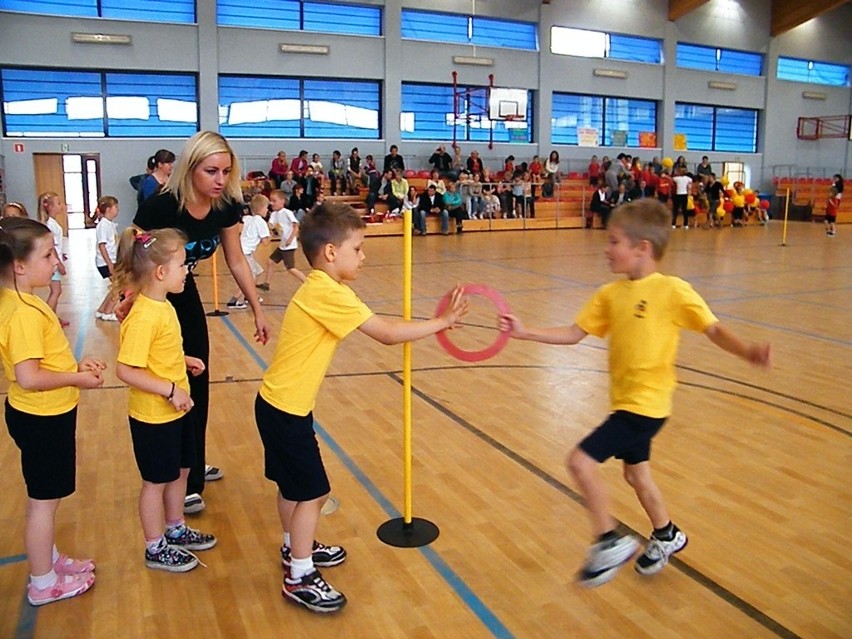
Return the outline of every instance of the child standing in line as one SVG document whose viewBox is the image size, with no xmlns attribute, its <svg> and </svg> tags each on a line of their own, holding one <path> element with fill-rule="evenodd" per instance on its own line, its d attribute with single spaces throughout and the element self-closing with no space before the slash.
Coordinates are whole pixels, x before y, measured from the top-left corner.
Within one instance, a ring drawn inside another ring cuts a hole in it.
<svg viewBox="0 0 852 639">
<path fill-rule="evenodd" d="M 175 308 L 166 300 L 166 294 L 183 292 L 188 269 L 186 265 L 185 236 L 180 230 L 168 228 L 142 232 L 131 226 L 122 233 L 112 285 L 114 293 L 132 291 L 135 295 L 134 304 L 121 325 L 120 344 L 116 369 L 117 377 L 130 386 L 129 420 L 135 458 L 142 478 L 139 502 L 139 512 L 146 545 L 144 558 L 147 567 L 172 572 L 187 572 L 200 563 L 191 551 L 211 549 L 216 543 L 216 537 L 187 527 L 184 520 L 184 501 L 189 470 L 194 461 L 194 431 L 186 423 L 185 414 L 192 409 L 187 370 L 197 377 L 206 367 L 201 359 L 184 355 L 181 331 Z"/>
<path fill-rule="evenodd" d="M 86 357 L 78 365 L 54 312 L 32 290 L 49 284 L 57 262 L 51 231 L 44 225 L 31 219 L 9 218 L 0 224 L 0 353 L 6 377 L 11 381 L 5 405 L 5 420 L 10 434 L 21 452 L 21 465 L 28 496 L 24 539 L 30 575 L 27 597 L 31 605 L 38 606 L 81 594 L 93 586 L 95 565 L 91 559 L 73 559 L 59 552 L 55 544 L 55 516 L 60 500 L 76 491 L 76 417 L 80 388 L 91 389 L 101 387 L 106 364 L 101 360 Z"/>
<path fill-rule="evenodd" d="M 680 328 L 703 332 L 715 345 L 756 365 L 770 366 L 770 345 L 745 343 L 717 320 L 701 297 L 684 280 L 657 272 L 670 236 L 670 219 L 666 206 L 652 199 L 644 199 L 617 208 L 609 222 L 606 255 L 611 271 L 627 277 L 602 286 L 580 312 L 574 325 L 549 328 L 526 328 L 513 314 L 500 317 L 501 329 L 510 331 L 514 338 L 552 344 L 575 345 L 589 334 L 609 338 L 610 391 L 612 414 L 570 452 L 566 463 L 584 498 L 596 538 L 578 578 L 581 584 L 592 588 L 612 579 L 621 565 L 630 560 L 640 546 L 633 537 L 616 533 L 616 522 L 609 512 L 609 499 L 597 466 L 613 456 L 624 461 L 624 474 L 654 528 L 644 552 L 635 560 L 635 569 L 644 576 L 658 573 L 668 562 L 670 556 L 686 547 L 687 537 L 670 519 L 659 489 L 651 477 L 650 458 L 651 442 L 671 413 L 672 396 L 676 385 L 674 370 Z"/>
<path fill-rule="evenodd" d="M 263 282 L 258 283 L 256 287 L 267 292 L 270 288 L 269 279 L 274 265 L 283 262 L 287 271 L 300 282 L 304 282 L 306 278 L 305 274 L 295 267 L 295 253 L 298 246 L 298 240 L 299 224 L 293 212 L 285 207 L 286 197 L 283 191 L 277 190 L 272 192 L 270 200 L 272 210 L 268 224 L 270 228 L 279 230 L 281 240 L 279 246 L 269 256 Z"/>
<path fill-rule="evenodd" d="M 96 225 L 96 235 L 97 249 L 95 258 L 96 268 L 103 279 L 109 279 L 113 273 L 117 252 L 118 239 L 116 225 L 114 221 L 119 212 L 118 200 L 112 196 L 103 196 L 98 200 L 97 208 L 99 219 Z M 118 321 L 114 311 L 115 305 L 115 299 L 109 290 L 95 313 L 96 319 L 107 321 Z"/>
<path fill-rule="evenodd" d="M 264 271 L 253 255 L 260 244 L 269 244 L 270 230 L 264 218 L 271 202 L 265 195 L 255 195 L 251 200 L 249 206 L 251 215 L 243 216 L 240 240 L 242 251 L 246 258 L 255 281 Z M 227 302 L 227 309 L 245 309 L 249 306 L 240 290 Z"/>
<path fill-rule="evenodd" d="M 346 598 L 323 579 L 316 567 L 335 566 L 346 560 L 346 550 L 318 543 L 315 536 L 319 515 L 330 489 L 313 427 L 313 411 L 318 390 L 339 342 L 356 329 L 384 344 L 393 344 L 420 339 L 452 327 L 467 311 L 467 303 L 459 287 L 454 291 L 450 305 L 442 315 L 426 321 L 402 321 L 374 315 L 346 283 L 356 278 L 364 258 L 363 248 L 365 223 L 350 206 L 339 204 L 323 204 L 307 215 L 300 230 L 302 248 L 313 269 L 288 305 L 273 360 L 265 373 L 255 404 L 255 416 L 265 452 L 265 476 L 278 485 L 277 508 L 284 533 L 281 560 L 285 568 L 283 596 L 316 612 L 333 612 L 345 606 Z"/>
<path fill-rule="evenodd" d="M 841 200 L 838 190 L 834 187 L 832 187 L 829 193 L 829 197 L 825 211 L 825 216 L 826 234 L 829 236 L 834 236 L 836 232 L 836 219 Z"/>
<path fill-rule="evenodd" d="M 50 229 L 54 239 L 54 247 L 57 257 L 56 269 L 49 283 L 49 294 L 46 302 L 53 312 L 57 313 L 58 302 L 62 292 L 62 276 L 66 275 L 66 269 L 64 264 L 65 256 L 63 252 L 63 229 L 55 218 L 66 209 L 57 193 L 53 192 L 44 192 L 39 198 L 38 219 Z M 60 326 L 68 326 L 69 322 L 59 317 Z"/>
</svg>

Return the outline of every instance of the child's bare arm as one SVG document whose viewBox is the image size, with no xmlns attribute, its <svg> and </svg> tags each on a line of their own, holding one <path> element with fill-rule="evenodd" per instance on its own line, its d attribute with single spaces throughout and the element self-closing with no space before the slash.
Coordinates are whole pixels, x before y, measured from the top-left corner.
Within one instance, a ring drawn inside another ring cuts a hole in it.
<svg viewBox="0 0 852 639">
<path fill-rule="evenodd" d="M 510 314 L 499 315 L 501 331 L 508 331 L 513 338 L 523 340 L 534 341 L 547 344 L 562 345 L 573 345 L 579 343 L 588 334 L 575 324 L 568 326 L 562 326 L 547 328 L 526 328 L 518 317 Z"/>
<path fill-rule="evenodd" d="M 161 396 L 172 404 L 178 410 L 187 411 L 191 409 L 194 404 L 188 393 L 167 379 L 160 378 L 152 374 L 145 369 L 131 366 L 118 362 L 116 366 L 116 375 L 120 380 L 137 389 L 153 394 Z"/>
<path fill-rule="evenodd" d="M 387 318 L 374 315 L 362 324 L 359 328 L 363 333 L 385 345 L 391 345 L 411 341 L 415 341 L 453 327 L 457 321 L 467 313 L 468 307 L 467 299 L 464 295 L 461 287 L 457 286 L 454 290 L 450 303 L 445 311 L 439 316 L 429 320 L 411 321 Z"/>
<path fill-rule="evenodd" d="M 64 372 L 52 371 L 41 368 L 39 359 L 28 359 L 14 365 L 15 377 L 19 386 L 25 390 L 36 391 L 45 391 L 70 386 L 86 389 L 99 388 L 103 383 L 103 379 L 99 372 L 89 369 L 72 372 Z"/>
<path fill-rule="evenodd" d="M 742 340 L 732 331 L 720 323 L 716 323 L 706 329 L 705 334 L 714 344 L 726 351 L 738 356 L 755 365 L 765 368 L 769 368 L 771 364 L 771 348 L 769 344 L 747 343 Z"/>
</svg>

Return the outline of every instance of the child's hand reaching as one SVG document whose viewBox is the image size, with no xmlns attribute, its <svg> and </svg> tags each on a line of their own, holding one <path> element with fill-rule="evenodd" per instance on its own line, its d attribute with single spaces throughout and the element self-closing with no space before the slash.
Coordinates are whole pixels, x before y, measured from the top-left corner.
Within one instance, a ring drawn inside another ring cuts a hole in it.
<svg viewBox="0 0 852 639">
<path fill-rule="evenodd" d="M 511 314 L 501 314 L 498 316 L 499 320 L 499 328 L 501 332 L 508 332 L 512 338 L 516 338 L 523 334 L 524 330 L 524 327 L 520 319 Z"/>
<path fill-rule="evenodd" d="M 203 373 L 206 368 L 204 362 L 200 359 L 195 357 L 189 356 L 185 356 L 186 367 L 189 373 L 193 376 L 197 376 Z"/>
<path fill-rule="evenodd" d="M 769 369 L 771 365 L 771 346 L 767 343 L 761 344 L 751 344 L 746 355 L 745 359 L 755 365 L 765 369 Z"/>
<path fill-rule="evenodd" d="M 458 321 L 468 313 L 468 298 L 464 295 L 464 291 L 462 285 L 457 285 L 453 290 L 450 302 L 446 309 L 439 316 L 447 322 L 447 329 L 453 329 Z"/>
</svg>

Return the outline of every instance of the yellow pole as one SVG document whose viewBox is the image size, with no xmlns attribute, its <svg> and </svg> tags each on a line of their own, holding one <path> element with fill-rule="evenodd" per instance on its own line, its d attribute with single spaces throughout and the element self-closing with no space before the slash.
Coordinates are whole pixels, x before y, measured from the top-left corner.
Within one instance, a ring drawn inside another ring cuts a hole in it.
<svg viewBox="0 0 852 639">
<path fill-rule="evenodd" d="M 788 219 L 789 204 L 790 194 L 790 190 L 788 187 L 786 190 L 784 220 L 782 236 L 782 246 L 786 246 L 787 229 Z"/>
<path fill-rule="evenodd" d="M 213 293 L 214 309 L 215 313 L 219 311 L 219 298 L 218 287 L 217 264 L 217 253 L 214 252 L 211 258 L 212 264 Z"/>
<path fill-rule="evenodd" d="M 406 341 L 403 345 L 403 424 L 404 468 L 404 525 L 411 525 L 412 519 L 412 462 L 412 440 L 411 371 L 411 343 Z M 403 214 L 404 237 L 403 258 L 403 319 L 407 321 L 411 320 L 412 284 L 412 213 L 411 209 L 406 209 Z"/>
</svg>

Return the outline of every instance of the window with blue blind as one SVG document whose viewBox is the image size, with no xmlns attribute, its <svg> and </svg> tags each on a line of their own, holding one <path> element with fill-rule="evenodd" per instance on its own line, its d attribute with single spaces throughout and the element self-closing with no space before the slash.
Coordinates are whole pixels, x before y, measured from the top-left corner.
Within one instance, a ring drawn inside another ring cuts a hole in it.
<svg viewBox="0 0 852 639">
<path fill-rule="evenodd" d="M 272 2 L 265 0 L 219 0 L 217 4 L 217 21 L 219 25 L 271 29 L 312 31 L 356 35 L 373 35 L 377 36 L 382 34 L 382 8 L 377 6 L 327 2 L 311 2 L 303 0 L 279 0 Z"/>
<path fill-rule="evenodd" d="M 820 84 L 830 86 L 849 86 L 849 67 L 846 65 L 784 57 L 779 57 L 776 77 L 781 80 Z"/>
<path fill-rule="evenodd" d="M 758 76 L 762 75 L 763 59 L 763 54 L 682 43 L 677 43 L 676 52 L 676 62 L 678 67 L 745 75 Z"/>
<path fill-rule="evenodd" d="M 108 73 L 43 69 L 15 69 L 5 68 L 0 71 L 0 88 L 2 92 L 3 133 L 8 137 L 189 137 L 198 130 L 197 88 L 195 75 L 184 74 Z"/>
<path fill-rule="evenodd" d="M 662 45 L 660 40 L 627 35 L 557 26 L 552 26 L 551 31 L 551 52 L 558 55 L 568 55 L 592 58 L 607 58 L 635 62 L 658 64 L 662 64 Z"/>
<path fill-rule="evenodd" d="M 743 109 L 684 103 L 675 103 L 675 133 L 685 135 L 688 150 L 721 151 L 753 153 L 757 152 L 758 110 Z"/>
<path fill-rule="evenodd" d="M 490 141 L 493 128 L 493 142 L 532 142 L 531 124 L 533 115 L 532 99 L 528 94 L 526 122 L 491 121 L 488 115 L 488 89 L 484 87 L 457 87 L 457 99 L 452 85 L 438 85 L 402 83 L 402 108 L 400 116 L 401 140 L 427 140 L 446 141 L 455 139 L 465 141 Z M 454 107 L 458 99 L 458 112 Z"/>
<path fill-rule="evenodd" d="M 403 8 L 401 19 L 401 37 L 407 39 L 477 45 L 482 46 L 520 49 L 534 51 L 538 51 L 537 25 L 533 23 L 460 14 L 432 12 Z"/>
<path fill-rule="evenodd" d="M 16 11 L 46 15 L 81 17 L 96 17 L 153 22 L 196 23 L 195 0 L 147 0 L 140 2 L 133 0 L 0 0 L 0 11 Z"/>
<path fill-rule="evenodd" d="M 646 132 L 657 132 L 657 106 L 656 101 L 625 98 L 575 94 L 553 93 L 551 125 L 551 142 L 555 144 L 579 145 L 578 129 L 590 129 L 597 133 L 598 146 L 621 146 L 640 147 L 639 134 Z"/>
<path fill-rule="evenodd" d="M 379 81 L 319 80 L 265 76 L 219 76 L 219 109 L 220 131 L 225 136 L 253 138 L 277 137 L 284 138 L 306 138 L 379 139 L 381 94 Z"/>
</svg>

